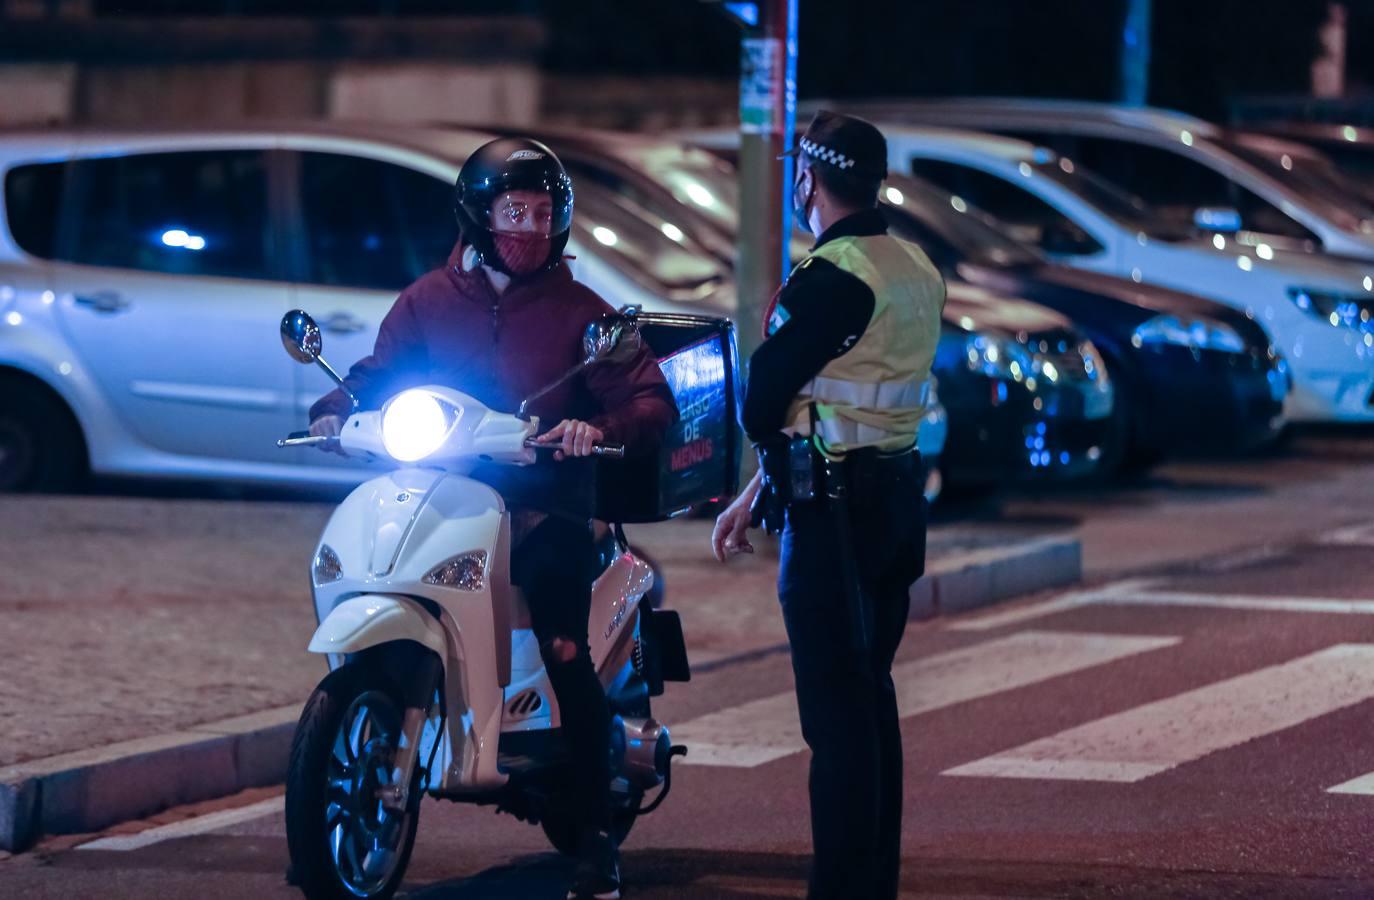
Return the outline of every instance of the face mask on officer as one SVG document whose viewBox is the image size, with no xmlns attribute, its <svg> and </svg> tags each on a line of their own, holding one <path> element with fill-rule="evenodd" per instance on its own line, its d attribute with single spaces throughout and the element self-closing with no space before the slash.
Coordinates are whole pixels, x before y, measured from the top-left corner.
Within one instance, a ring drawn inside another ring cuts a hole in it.
<svg viewBox="0 0 1374 900">
<path fill-rule="evenodd" d="M 514 275 L 531 273 L 541 268 L 548 259 L 551 246 L 552 200 L 547 192 L 518 190 L 501 195 L 491 209 L 491 229 L 495 247 L 507 269 Z"/>
<path fill-rule="evenodd" d="M 802 167 L 799 176 L 793 187 L 792 201 L 794 214 L 798 225 L 802 230 L 808 233 L 812 230 L 809 221 L 809 216 L 814 199 L 815 185 L 815 176 L 808 167 Z"/>
</svg>

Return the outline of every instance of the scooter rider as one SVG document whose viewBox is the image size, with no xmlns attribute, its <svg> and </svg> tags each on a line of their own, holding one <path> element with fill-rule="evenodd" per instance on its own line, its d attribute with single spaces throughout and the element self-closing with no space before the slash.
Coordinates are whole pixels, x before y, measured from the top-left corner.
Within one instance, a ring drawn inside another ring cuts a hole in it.
<svg viewBox="0 0 1374 900">
<path fill-rule="evenodd" d="M 811 253 L 792 273 L 768 312 L 763 343 L 752 357 L 742 423 L 761 455 L 760 474 L 718 519 L 712 541 L 717 559 L 752 550 L 746 533 L 757 510 L 770 531 L 782 530 L 779 593 L 791 650 L 803 735 L 811 750 L 810 793 L 814 854 L 808 897 L 893 900 L 898 890 L 902 804 L 902 746 L 891 666 L 907 620 L 909 587 L 924 570 L 926 522 L 916 433 L 925 409 L 945 294 L 940 274 L 918 247 L 890 236 L 875 201 L 886 172 L 886 141 L 874 126 L 856 118 L 820 112 L 799 142 L 794 204 L 800 222 L 819 237 Z"/>
<path fill-rule="evenodd" d="M 515 410 L 521 401 L 582 360 L 581 335 L 588 324 L 613 308 L 573 277 L 563 257 L 573 214 L 572 181 L 551 149 L 531 139 L 502 139 L 485 144 L 466 161 L 457 179 L 455 205 L 461 236 L 446 267 L 430 272 L 403 291 L 381 325 L 373 354 L 354 365 L 345 380 L 364 408 L 374 408 L 402 388 L 433 382 L 458 388 L 493 409 Z M 589 525 L 592 481 L 582 466 L 594 443 L 624 443 L 627 455 L 652 451 L 676 416 L 675 401 L 647 347 L 630 362 L 595 366 L 532 402 L 528 413 L 555 424 L 538 439 L 558 448 L 552 459 L 520 470 L 500 466 L 473 475 L 498 487 L 512 512 L 512 581 L 524 590 L 534 629 L 559 705 L 563 733 L 578 775 L 570 780 L 567 801 L 581 821 L 581 858 L 568 897 L 619 897 L 618 851 L 610 837 L 610 709 L 588 652 L 588 619 L 597 558 Z M 337 389 L 311 408 L 311 435 L 337 434 L 352 402 Z"/>
</svg>

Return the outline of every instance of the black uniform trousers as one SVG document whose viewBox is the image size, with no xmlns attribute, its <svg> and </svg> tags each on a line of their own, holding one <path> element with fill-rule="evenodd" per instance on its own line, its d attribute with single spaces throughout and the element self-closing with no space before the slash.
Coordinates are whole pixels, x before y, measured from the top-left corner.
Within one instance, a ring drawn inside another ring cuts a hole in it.
<svg viewBox="0 0 1374 900">
<path fill-rule="evenodd" d="M 808 897 L 812 900 L 891 900 L 897 896 L 901 845 L 903 751 L 891 667 L 907 621 L 910 587 L 925 569 L 926 511 L 918 453 L 879 458 L 849 469 L 852 536 L 862 587 L 874 611 L 874 633 L 870 652 L 862 655 L 851 646 L 846 594 L 837 549 L 840 540 L 834 512 L 824 501 L 795 503 L 789 506 L 781 543 L 779 594 L 790 645 L 803 735 L 812 752 L 809 782 L 814 853 Z"/>
</svg>

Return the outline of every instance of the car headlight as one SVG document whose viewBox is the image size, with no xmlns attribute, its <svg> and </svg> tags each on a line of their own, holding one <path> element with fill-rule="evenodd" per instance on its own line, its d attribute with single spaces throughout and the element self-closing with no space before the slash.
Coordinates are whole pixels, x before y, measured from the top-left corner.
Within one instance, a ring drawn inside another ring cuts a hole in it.
<svg viewBox="0 0 1374 900">
<path fill-rule="evenodd" d="M 1186 347 L 1196 350 L 1213 350 L 1232 353 L 1245 353 L 1247 348 L 1244 338 L 1232 327 L 1223 323 L 1203 317 L 1182 318 L 1171 315 L 1161 315 L 1148 320 L 1135 329 L 1131 339 L 1132 346 L 1139 348 L 1149 345 L 1167 344 Z"/>
<path fill-rule="evenodd" d="M 382 435 L 384 447 L 389 455 L 401 462 L 414 462 L 432 454 L 442 446 L 454 423 L 453 410 L 429 392 L 421 389 L 411 389 L 400 393 L 386 404 L 382 412 Z"/>
<path fill-rule="evenodd" d="M 1316 318 L 1324 320 L 1333 326 L 1368 330 L 1374 330 L 1374 294 L 1367 293 L 1355 294 L 1296 287 L 1288 290 L 1289 299 L 1300 309 Z"/>
<path fill-rule="evenodd" d="M 312 581 L 317 586 L 327 584 L 340 580 L 343 576 L 341 562 L 335 551 L 328 544 L 322 544 L 316 555 L 312 568 Z"/>
</svg>

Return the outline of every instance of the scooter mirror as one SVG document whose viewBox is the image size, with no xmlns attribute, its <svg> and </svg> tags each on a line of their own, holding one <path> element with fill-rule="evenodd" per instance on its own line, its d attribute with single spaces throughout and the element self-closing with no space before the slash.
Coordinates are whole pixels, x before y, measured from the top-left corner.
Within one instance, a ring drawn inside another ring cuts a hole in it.
<svg viewBox="0 0 1374 900">
<path fill-rule="evenodd" d="M 584 364 L 589 365 L 600 362 L 627 362 L 640 351 L 642 341 L 637 325 L 631 317 L 619 314 L 612 314 L 588 324 L 583 337 Z"/>
<path fill-rule="evenodd" d="M 527 419 L 529 405 L 580 372 L 594 364 L 602 362 L 626 362 L 633 358 L 642 346 L 642 338 L 633 317 L 622 314 L 608 314 L 590 323 L 584 331 L 583 340 L 584 360 L 567 371 L 556 380 L 527 397 L 521 404 L 517 412 L 518 417 Z"/>
<path fill-rule="evenodd" d="M 294 309 L 285 314 L 280 324 L 280 334 L 282 343 L 288 354 L 299 363 L 310 364 L 317 362 L 322 351 L 322 334 L 317 324 L 309 314 L 302 310 Z"/>
<path fill-rule="evenodd" d="M 284 315 L 280 327 L 280 335 L 282 343 L 288 354 L 295 360 L 304 364 L 317 364 L 342 391 L 350 400 L 354 409 L 358 409 L 359 403 L 358 397 L 352 392 L 343 379 L 327 362 L 322 356 L 322 334 L 317 324 L 311 316 L 303 310 L 295 309 Z"/>
</svg>

